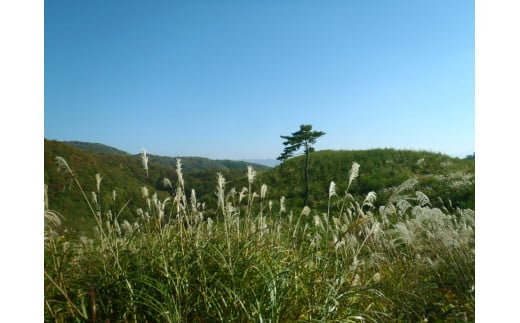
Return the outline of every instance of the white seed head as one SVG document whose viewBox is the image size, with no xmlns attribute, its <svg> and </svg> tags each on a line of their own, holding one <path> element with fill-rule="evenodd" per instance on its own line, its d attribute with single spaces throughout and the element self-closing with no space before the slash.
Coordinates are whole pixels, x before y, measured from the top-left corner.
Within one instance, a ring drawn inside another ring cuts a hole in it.
<svg viewBox="0 0 520 323">
<path fill-rule="evenodd" d="M 267 186 L 266 184 L 262 184 L 261 189 L 261 195 L 260 193 L 261 199 L 264 199 L 266 195 L 267 190 Z"/>
<path fill-rule="evenodd" d="M 195 189 L 192 189 L 191 192 L 190 203 L 191 201 L 192 208 L 197 209 L 197 203 L 198 205 L 196 198 L 196 193 Z"/>
<path fill-rule="evenodd" d="M 184 182 L 182 172 L 182 163 L 180 158 L 177 158 L 176 161 L 176 170 L 178 178 L 179 185 L 184 188 Z"/>
<path fill-rule="evenodd" d="M 97 201 L 97 197 L 96 193 L 92 191 L 91 194 L 91 198 L 93 203 L 95 204 L 99 203 Z"/>
<path fill-rule="evenodd" d="M 357 178 L 359 173 L 359 169 L 360 165 L 356 162 L 353 162 L 351 169 L 349 172 L 349 181 L 348 183 L 349 187 L 350 185 L 353 181 L 353 180 Z"/>
<path fill-rule="evenodd" d="M 248 165 L 247 168 L 247 173 L 248 181 L 251 185 L 254 181 L 256 176 L 256 172 L 253 168 L 253 167 Z"/>
<path fill-rule="evenodd" d="M 125 219 L 121 225 L 122 228 L 124 233 L 127 235 L 131 235 L 133 232 L 133 228 L 131 224 L 126 220 Z"/>
<path fill-rule="evenodd" d="M 330 182 L 329 191 L 329 198 L 333 196 L 337 195 L 336 192 L 335 187 L 336 189 L 336 185 L 334 181 L 332 181 Z"/>
<path fill-rule="evenodd" d="M 218 205 L 220 208 L 221 206 L 224 211 L 225 206 L 224 193 L 225 179 L 221 173 L 219 171 L 217 174 L 217 189 Z"/>
<path fill-rule="evenodd" d="M 146 170 L 147 174 L 148 177 L 148 157 L 145 149 L 143 147 L 143 152 L 141 156 L 141 159 L 143 167 Z"/>
<path fill-rule="evenodd" d="M 281 196 L 280 201 L 280 213 L 286 212 L 285 200 L 285 196 Z"/>
<path fill-rule="evenodd" d="M 96 173 L 95 175 L 96 183 L 97 191 L 99 194 L 100 188 L 100 184 L 103 178 L 99 173 Z"/>
<path fill-rule="evenodd" d="M 168 178 L 164 178 L 163 181 L 163 186 L 172 188 L 172 184 L 171 182 Z"/>
<path fill-rule="evenodd" d="M 249 190 L 245 187 L 242 187 L 242 188 L 239 194 L 239 204 L 243 199 L 244 197 L 245 199 L 246 194 L 248 191 Z"/>
<path fill-rule="evenodd" d="M 323 224 L 321 218 L 317 215 L 316 214 L 313 218 L 314 224 L 316 227 L 319 227 L 323 229 Z"/>
<path fill-rule="evenodd" d="M 376 200 L 377 196 L 375 192 L 374 191 L 370 191 L 365 198 L 364 203 L 363 201 L 363 206 L 366 205 L 372 207 L 375 200 Z"/>
<path fill-rule="evenodd" d="M 147 188 L 147 187 L 144 186 L 140 189 L 142 189 L 142 192 L 143 198 L 148 198 L 149 194 L 149 192 Z"/>
<path fill-rule="evenodd" d="M 64 158 L 60 156 L 56 156 L 55 161 L 58 167 L 58 171 L 61 172 L 61 171 L 65 171 L 72 175 L 73 175 L 73 172 Z"/>
</svg>

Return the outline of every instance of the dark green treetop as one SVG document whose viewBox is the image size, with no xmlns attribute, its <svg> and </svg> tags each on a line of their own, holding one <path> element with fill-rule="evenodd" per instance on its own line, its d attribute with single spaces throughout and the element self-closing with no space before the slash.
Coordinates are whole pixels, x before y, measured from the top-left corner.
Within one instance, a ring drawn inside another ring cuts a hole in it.
<svg viewBox="0 0 520 323">
<path fill-rule="evenodd" d="M 325 132 L 319 131 L 312 131 L 312 125 L 300 125 L 300 130 L 293 133 L 289 136 L 280 136 L 281 138 L 287 140 L 282 143 L 286 146 L 284 150 L 281 154 L 277 159 L 283 162 L 284 161 L 293 156 L 293 154 L 297 151 L 303 146 L 305 155 L 307 155 L 314 150 L 311 145 L 315 144 L 316 140 L 321 136 L 325 135 Z"/>
</svg>

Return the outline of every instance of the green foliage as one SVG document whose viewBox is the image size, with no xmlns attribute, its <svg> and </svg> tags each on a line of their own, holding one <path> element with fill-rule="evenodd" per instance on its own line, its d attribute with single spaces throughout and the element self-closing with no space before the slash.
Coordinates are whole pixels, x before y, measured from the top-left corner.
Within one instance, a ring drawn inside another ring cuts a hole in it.
<svg viewBox="0 0 520 323">
<path fill-rule="evenodd" d="M 410 178 L 418 179 L 417 189 L 426 192 L 436 207 L 458 208 L 474 208 L 475 162 L 471 160 L 463 160 L 432 152 L 389 149 L 372 149 L 353 151 L 337 151 L 327 150 L 314 152 L 309 165 L 309 205 L 315 207 L 325 207 L 330 181 L 337 182 L 337 192 L 344 192 L 348 178 L 348 173 L 350 166 L 354 161 L 362 165 L 358 179 L 349 190 L 354 195 L 363 196 L 374 190 L 380 197 L 377 205 L 389 197 L 389 189 L 398 185 Z M 301 173 L 306 161 L 304 156 L 299 156 L 291 159 L 267 172 L 260 174 L 260 181 L 264 182 L 271 187 L 273 194 L 287 197 L 292 206 L 301 205 L 305 194 L 305 183 Z"/>
<path fill-rule="evenodd" d="M 328 186 L 324 201 L 330 208 L 286 209 L 282 203 L 263 207 L 276 188 L 265 186 L 250 167 L 243 183 L 248 186 L 237 199 L 234 186 L 220 173 L 212 178 L 219 212 L 207 212 L 194 196 L 187 196 L 183 189 L 188 182 L 177 168 L 177 180 L 165 185 L 176 194 L 159 197 L 153 189 L 145 190 L 127 205 L 117 206 L 94 201 L 87 195 L 86 182 L 68 160 L 57 158 L 59 168 L 71 178 L 71 186 L 77 189 L 96 228 L 93 236 L 69 236 L 58 233 L 63 223 L 46 207 L 44 282 L 45 286 L 45 322 L 92 321 L 129 322 L 240 322 L 257 321 L 284 322 L 305 321 L 348 322 L 427 321 L 474 322 L 474 211 L 433 207 L 431 198 L 416 189 L 417 180 L 411 179 L 388 189 L 388 199 L 381 201 L 381 207 L 375 207 L 376 194 L 372 192 L 361 198 L 350 194 L 362 178 L 365 167 L 352 163 L 343 178 Z M 106 176 L 97 179 L 92 174 L 94 191 L 104 190 Z M 133 210 L 134 219 L 123 218 L 122 209 Z M 349 191 L 336 195 L 338 186 Z"/>
<path fill-rule="evenodd" d="M 124 209 L 122 217 L 129 220 L 135 219 L 135 209 L 144 206 L 140 199 L 142 192 L 141 187 L 155 188 L 158 192 L 160 198 L 165 198 L 173 193 L 171 189 L 163 185 L 164 177 L 173 182 L 177 181 L 177 174 L 175 170 L 176 158 L 148 155 L 149 163 L 149 175 L 147 176 L 142 164 L 141 155 L 129 155 L 100 152 L 99 150 L 106 150 L 104 145 L 83 143 L 76 142 L 82 149 L 75 148 L 74 145 L 44 139 L 44 182 L 48 187 L 48 195 L 49 203 L 53 209 L 64 215 L 64 223 L 61 230 L 74 235 L 91 235 L 94 224 L 93 219 L 88 216 L 89 211 L 70 176 L 59 174 L 55 160 L 56 156 L 63 156 L 81 179 L 85 190 L 90 195 L 92 191 L 97 193 L 100 202 L 104 207 L 117 209 L 129 201 L 133 201 L 133 208 Z M 214 184 L 215 174 L 218 169 L 227 178 L 231 185 L 236 185 L 238 190 L 247 183 L 244 171 L 247 167 L 246 162 L 222 161 L 214 161 L 204 158 L 191 157 L 182 160 L 186 179 L 190 186 L 185 188 L 189 194 L 192 188 L 197 192 L 200 202 L 206 202 L 206 207 L 216 209 L 214 197 Z M 96 183 L 94 175 L 98 173 L 103 177 L 101 192 L 96 192 Z M 259 170 L 266 170 L 268 167 L 260 166 Z"/>
<path fill-rule="evenodd" d="M 293 154 L 297 151 L 303 146 L 304 154 L 308 155 L 309 153 L 313 151 L 312 145 L 316 142 L 317 138 L 325 135 L 325 132 L 319 131 L 312 131 L 312 125 L 300 125 L 300 130 L 297 131 L 288 136 L 279 136 L 286 141 L 282 142 L 285 147 L 283 152 L 277 159 L 283 162 L 293 156 Z"/>
<path fill-rule="evenodd" d="M 262 165 L 247 163 L 242 161 L 222 160 L 215 160 L 199 157 L 178 157 L 182 158 L 184 170 L 188 172 L 205 171 L 209 170 L 213 171 L 213 175 L 217 171 L 240 170 L 246 170 L 248 165 L 251 165 L 260 170 L 266 170 L 270 168 Z M 163 156 L 152 155 L 148 154 L 149 161 L 166 167 L 170 167 L 174 168 L 176 164 L 176 158 Z"/>
<path fill-rule="evenodd" d="M 93 143 L 77 141 L 66 141 L 62 143 L 64 143 L 83 150 L 91 152 L 100 152 L 113 154 L 125 156 L 129 156 L 130 154 L 126 152 L 113 147 L 98 143 Z"/>
</svg>

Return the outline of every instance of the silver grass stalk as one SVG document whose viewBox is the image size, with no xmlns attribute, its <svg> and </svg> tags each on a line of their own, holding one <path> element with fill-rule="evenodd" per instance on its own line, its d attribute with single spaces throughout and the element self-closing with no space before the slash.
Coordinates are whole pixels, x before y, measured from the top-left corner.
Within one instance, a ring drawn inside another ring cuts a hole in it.
<svg viewBox="0 0 520 323">
<path fill-rule="evenodd" d="M 410 178 L 397 187 L 396 192 L 396 194 L 400 194 L 399 193 L 412 190 L 418 182 L 418 180 L 414 178 Z"/>
<path fill-rule="evenodd" d="M 427 205 L 431 206 L 430 200 L 429 199 L 427 195 L 420 191 L 416 191 L 416 196 L 420 206 L 423 207 L 427 206 Z"/>
<path fill-rule="evenodd" d="M 376 193 L 373 191 L 372 191 L 368 193 L 363 202 L 362 206 L 366 206 L 373 207 L 373 203 L 374 203 L 377 197 Z"/>
<path fill-rule="evenodd" d="M 64 171 L 67 172 L 73 176 L 75 175 L 64 158 L 60 156 L 56 156 L 58 157 L 55 157 L 55 161 L 58 167 L 58 172 Z"/>
<path fill-rule="evenodd" d="M 53 228 L 57 228 L 61 223 L 62 216 L 61 218 L 61 216 L 58 212 L 46 209 L 44 212 L 44 218 L 46 227 L 48 225 Z"/>
<path fill-rule="evenodd" d="M 193 211 L 196 211 L 197 209 L 197 202 L 195 189 L 192 189 L 191 191 L 191 195 L 190 200 Z"/>
<path fill-rule="evenodd" d="M 114 224 L 115 230 L 118 236 L 121 236 L 121 229 L 118 222 L 116 221 L 114 221 Z M 108 222 L 107 224 L 109 225 Z"/>
<path fill-rule="evenodd" d="M 121 225 L 122 228 L 124 233 L 127 235 L 132 235 L 133 231 L 133 228 L 131 224 L 126 220 L 125 219 Z"/>
<path fill-rule="evenodd" d="M 354 179 L 355 179 L 358 177 L 360 165 L 356 162 L 353 162 L 351 169 L 349 172 L 349 179 L 347 189 L 347 191 Z"/>
<path fill-rule="evenodd" d="M 99 194 L 100 190 L 100 184 L 103 178 L 103 177 L 98 173 L 95 174 L 96 184 L 97 191 Z"/>
<path fill-rule="evenodd" d="M 329 187 L 329 199 L 333 196 L 337 195 L 336 192 L 335 187 L 336 189 L 336 185 L 334 181 L 331 181 Z"/>
<path fill-rule="evenodd" d="M 247 175 L 248 181 L 251 185 L 254 181 L 257 173 L 256 172 L 253 168 L 253 167 L 248 165 L 247 168 Z"/>
<path fill-rule="evenodd" d="M 221 207 L 223 212 L 225 213 L 225 200 L 224 193 L 225 179 L 221 173 L 219 171 L 217 174 L 217 193 L 218 203 L 218 207 Z"/>
<path fill-rule="evenodd" d="M 261 194 L 260 194 L 262 201 L 265 198 L 267 190 L 267 186 L 266 184 L 262 184 L 261 189 Z"/>
<path fill-rule="evenodd" d="M 143 198 L 145 198 L 145 199 L 149 197 L 149 192 L 146 186 L 144 186 L 141 188 L 142 192 Z"/>
<path fill-rule="evenodd" d="M 245 187 L 242 187 L 242 188 L 239 194 L 239 205 L 243 199 L 244 197 L 245 199 L 246 194 L 248 191 L 249 190 Z"/>
<path fill-rule="evenodd" d="M 261 188 L 260 197 L 261 201 L 260 202 L 260 214 L 263 215 L 263 204 L 267 190 L 267 186 L 266 184 L 262 184 Z"/>
<path fill-rule="evenodd" d="M 233 205 L 235 202 L 235 197 L 236 191 L 235 187 L 234 187 L 230 189 L 226 195 L 226 203 L 228 203 L 231 198 Z"/>
<path fill-rule="evenodd" d="M 163 186 L 168 187 L 171 189 L 173 188 L 172 185 L 171 181 L 167 178 L 165 177 L 163 180 Z"/>
<path fill-rule="evenodd" d="M 112 192 L 112 196 L 114 203 L 116 200 L 117 192 L 114 190 Z"/>
<path fill-rule="evenodd" d="M 48 185 L 46 184 L 44 184 L 44 210 L 47 210 L 49 208 L 48 195 Z"/>
<path fill-rule="evenodd" d="M 182 172 L 182 163 L 180 158 L 177 158 L 176 161 L 176 170 L 178 178 L 178 179 L 179 184 L 182 188 L 184 192 L 184 182 Z"/>
<path fill-rule="evenodd" d="M 286 212 L 285 200 L 285 196 L 281 196 L 280 201 L 280 214 Z"/>
<path fill-rule="evenodd" d="M 314 217 L 313 215 L 313 220 L 315 227 L 321 227 L 319 228 L 323 229 L 323 224 L 321 218 L 320 219 L 319 215 L 315 215 Z"/>
<path fill-rule="evenodd" d="M 329 187 L 328 207 L 327 211 L 327 215 L 331 216 L 330 215 L 330 208 L 331 200 L 332 196 L 338 195 L 336 193 L 336 185 L 334 181 L 331 181 Z"/>
<path fill-rule="evenodd" d="M 141 156 L 141 159 L 143 167 L 146 171 L 147 176 L 148 178 L 148 157 L 145 149 L 143 147 L 143 152 Z"/>
<path fill-rule="evenodd" d="M 95 192 L 93 190 L 91 193 L 91 196 L 93 204 L 98 204 L 97 200 L 97 196 Z"/>
<path fill-rule="evenodd" d="M 248 196 L 247 215 L 251 217 L 251 215 L 253 200 L 255 196 L 253 193 L 252 189 L 252 185 L 254 181 L 256 176 L 256 172 L 253 168 L 252 166 L 248 165 L 247 168 L 248 187 L 248 191 L 249 195 Z"/>
</svg>

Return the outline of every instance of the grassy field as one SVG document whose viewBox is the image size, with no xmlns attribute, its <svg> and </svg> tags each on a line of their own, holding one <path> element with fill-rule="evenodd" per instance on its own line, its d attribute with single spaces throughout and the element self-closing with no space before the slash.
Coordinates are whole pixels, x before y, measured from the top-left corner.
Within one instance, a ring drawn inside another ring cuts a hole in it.
<svg viewBox="0 0 520 323">
<path fill-rule="evenodd" d="M 349 193 L 359 176 L 359 163 L 351 163 L 341 181 L 329 182 L 327 195 L 313 208 L 291 206 L 284 196 L 274 196 L 269 193 L 281 191 L 261 183 L 254 169 L 248 168 L 246 185 L 240 190 L 230 187 L 221 173 L 214 176 L 214 208 L 208 209 L 205 203 L 198 201 L 196 192 L 186 190 L 181 161 L 177 162 L 176 183 L 164 181 L 173 193 L 165 196 L 143 186 L 137 208 L 122 200 L 117 209 L 111 209 L 97 197 L 113 188 L 104 188 L 102 176 L 95 173 L 96 185 L 92 191 L 85 191 L 83 181 L 62 157 L 56 157 L 58 166 L 82 198 L 96 227 L 93 236 L 76 236 L 61 228 L 63 217 L 46 203 L 45 216 L 45 321 L 66 322 L 356 322 L 474 322 L 474 283 L 475 277 L 474 210 L 437 206 L 420 190 L 416 179 L 408 179 L 387 189 L 382 202 L 374 191 L 360 197 Z M 136 214 L 131 219 L 121 216 L 129 210 Z"/>
</svg>

